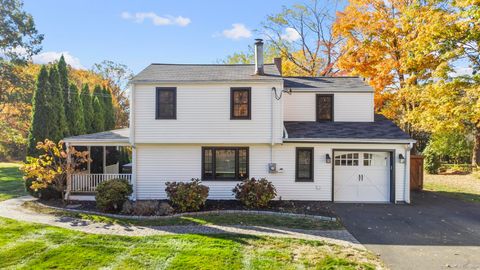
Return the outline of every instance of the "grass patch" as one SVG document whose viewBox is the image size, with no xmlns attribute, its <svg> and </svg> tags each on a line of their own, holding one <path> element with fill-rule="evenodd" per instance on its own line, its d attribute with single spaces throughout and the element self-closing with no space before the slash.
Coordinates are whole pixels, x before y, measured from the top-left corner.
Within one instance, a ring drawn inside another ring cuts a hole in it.
<svg viewBox="0 0 480 270">
<path fill-rule="evenodd" d="M 233 235 L 184 235 L 137 237 L 87 234 L 70 230 L 0 218 L 0 269 L 98 269 L 102 268 L 115 269 L 374 269 L 382 266 L 378 259 L 367 251 L 344 247 L 318 241 L 264 237 Z"/>
<path fill-rule="evenodd" d="M 171 217 L 154 219 L 142 220 L 123 218 L 114 218 L 106 216 L 91 214 L 76 213 L 67 211 L 53 209 L 42 206 L 35 202 L 26 202 L 24 206 L 37 212 L 59 216 L 66 216 L 97 222 L 126 225 L 149 226 L 163 226 L 186 225 L 236 225 L 259 226 L 313 230 L 321 230 L 342 229 L 343 227 L 339 221 L 323 221 L 305 217 L 296 217 L 250 214 L 209 214 L 194 216 Z"/>
<path fill-rule="evenodd" d="M 435 192 L 451 197 L 457 198 L 464 201 L 469 202 L 473 202 L 480 203 L 480 179 L 476 177 L 471 174 L 465 175 L 432 175 L 426 174 L 424 180 L 424 190 Z"/>
<path fill-rule="evenodd" d="M 22 175 L 19 169 L 21 165 L 20 163 L 0 163 L 0 201 L 6 200 L 15 197 L 22 196 L 27 194 L 25 191 Z"/>
</svg>

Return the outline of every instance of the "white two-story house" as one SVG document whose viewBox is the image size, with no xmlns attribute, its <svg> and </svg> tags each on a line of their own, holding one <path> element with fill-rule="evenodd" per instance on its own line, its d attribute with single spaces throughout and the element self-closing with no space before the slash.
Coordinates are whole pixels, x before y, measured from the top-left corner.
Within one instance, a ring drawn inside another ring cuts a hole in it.
<svg viewBox="0 0 480 270">
<path fill-rule="evenodd" d="M 273 64 L 263 64 L 263 43 L 258 39 L 255 45 L 256 59 L 254 65 L 190 64 L 151 64 L 131 80 L 131 113 L 129 129 L 118 130 L 65 138 L 68 144 L 90 150 L 93 162 L 84 167 L 85 171 L 69 177 L 69 199 L 89 199 L 81 192 L 91 192 L 99 182 L 109 178 L 124 177 L 131 181 L 134 191 L 133 198 L 137 200 L 166 199 L 165 183 L 169 181 L 188 181 L 192 178 L 200 178 L 204 184 L 210 187 L 209 199 L 234 199 L 232 188 L 245 178 L 266 178 L 274 184 L 278 192 L 277 200 L 312 200 L 342 202 L 409 202 L 409 156 L 413 140 L 393 123 L 382 116 L 374 114 L 374 91 L 359 77 L 283 77 L 280 58 Z M 123 162 L 107 156 L 121 148 L 131 149 L 130 162 Z"/>
</svg>

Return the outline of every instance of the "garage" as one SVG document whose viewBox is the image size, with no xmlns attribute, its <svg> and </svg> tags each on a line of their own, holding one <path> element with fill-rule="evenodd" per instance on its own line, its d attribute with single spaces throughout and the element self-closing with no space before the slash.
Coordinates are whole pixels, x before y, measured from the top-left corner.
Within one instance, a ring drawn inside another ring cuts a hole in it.
<svg viewBox="0 0 480 270">
<path fill-rule="evenodd" d="M 357 150 L 352 151 L 344 150 L 338 150 L 333 153 L 334 158 L 333 165 L 333 200 L 336 202 L 365 202 L 380 203 L 393 201 L 393 189 L 394 185 L 393 172 L 393 167 L 391 163 L 392 152 L 383 150 L 382 151 L 370 150 L 361 151 Z"/>
</svg>

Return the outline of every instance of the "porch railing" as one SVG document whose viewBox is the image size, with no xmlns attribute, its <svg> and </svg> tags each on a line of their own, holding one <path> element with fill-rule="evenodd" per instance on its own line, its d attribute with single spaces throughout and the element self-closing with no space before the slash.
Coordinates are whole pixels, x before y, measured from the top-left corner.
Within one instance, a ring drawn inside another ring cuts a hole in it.
<svg viewBox="0 0 480 270">
<path fill-rule="evenodd" d="M 131 174 L 72 174 L 69 180 L 70 184 L 68 188 L 69 193 L 72 192 L 95 192 L 97 186 L 101 183 L 107 180 L 114 179 L 126 179 L 131 184 Z"/>
</svg>

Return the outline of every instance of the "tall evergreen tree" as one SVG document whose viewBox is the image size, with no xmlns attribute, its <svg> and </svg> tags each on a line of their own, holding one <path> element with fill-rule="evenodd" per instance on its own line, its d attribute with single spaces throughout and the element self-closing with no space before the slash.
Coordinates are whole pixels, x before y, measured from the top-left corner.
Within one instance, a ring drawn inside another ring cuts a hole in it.
<svg viewBox="0 0 480 270">
<path fill-rule="evenodd" d="M 70 99 L 69 96 L 69 91 L 68 70 L 67 65 L 66 63 L 63 54 L 62 54 L 58 62 L 57 67 L 59 75 L 59 79 L 63 96 L 64 98 L 64 105 L 66 109 L 66 105 Z"/>
<path fill-rule="evenodd" d="M 57 67 L 59 75 L 59 79 L 61 90 L 62 97 L 63 101 L 64 110 L 65 110 L 66 119 L 69 131 L 70 134 L 72 134 L 75 132 L 70 129 L 73 127 L 75 119 L 68 117 L 74 109 L 71 105 L 72 98 L 70 94 L 68 68 L 63 55 L 62 55 L 59 60 Z"/>
<path fill-rule="evenodd" d="M 48 123 L 50 130 L 49 139 L 56 142 L 60 140 L 69 135 L 69 132 L 67 124 L 65 115 L 65 111 L 63 101 L 63 94 L 60 83 L 59 74 L 55 65 L 50 68 L 49 75 L 50 91 L 47 99 L 51 104 L 52 113 L 49 115 L 49 119 Z"/>
<path fill-rule="evenodd" d="M 113 100 L 110 90 L 109 92 L 105 86 L 102 91 L 104 96 L 103 95 L 104 100 L 105 124 L 105 130 L 111 130 L 115 128 L 115 114 L 113 104 Z"/>
<path fill-rule="evenodd" d="M 94 114 L 93 123 L 93 127 L 95 130 L 95 132 L 100 132 L 105 130 L 105 126 L 104 125 L 105 123 L 104 114 L 102 102 L 101 102 L 99 97 L 94 95 L 93 100 L 93 110 Z"/>
<path fill-rule="evenodd" d="M 86 130 L 85 129 L 85 125 L 83 108 L 78 89 L 74 83 L 72 83 L 69 88 L 70 96 L 70 102 L 68 102 L 70 109 L 66 113 L 67 118 L 71 135 L 78 135 L 85 134 Z"/>
<path fill-rule="evenodd" d="M 96 131 L 93 127 L 93 110 L 92 97 L 89 88 L 87 84 L 84 84 L 80 95 L 83 108 L 84 121 L 85 129 L 86 133 L 93 133 Z"/>
<path fill-rule="evenodd" d="M 31 125 L 29 130 L 28 143 L 28 155 L 32 156 L 36 156 L 38 153 L 36 147 L 37 142 L 42 141 L 49 137 L 49 130 L 46 124 L 49 120 L 49 111 L 47 99 L 47 95 L 50 87 L 48 79 L 49 75 L 46 67 L 42 66 L 37 79 L 36 87 L 33 98 L 32 105 L 32 116 Z"/>
<path fill-rule="evenodd" d="M 96 112 L 94 108 L 94 118 L 98 117 L 102 119 L 103 119 L 103 124 L 101 130 L 98 130 L 98 124 L 96 129 L 95 127 L 95 132 L 100 132 L 105 130 L 105 106 L 106 108 L 104 94 L 101 86 L 99 85 L 95 85 L 92 95 L 92 101 L 94 106 L 95 98 L 98 98 L 100 109 L 99 107 L 97 111 Z"/>
</svg>

